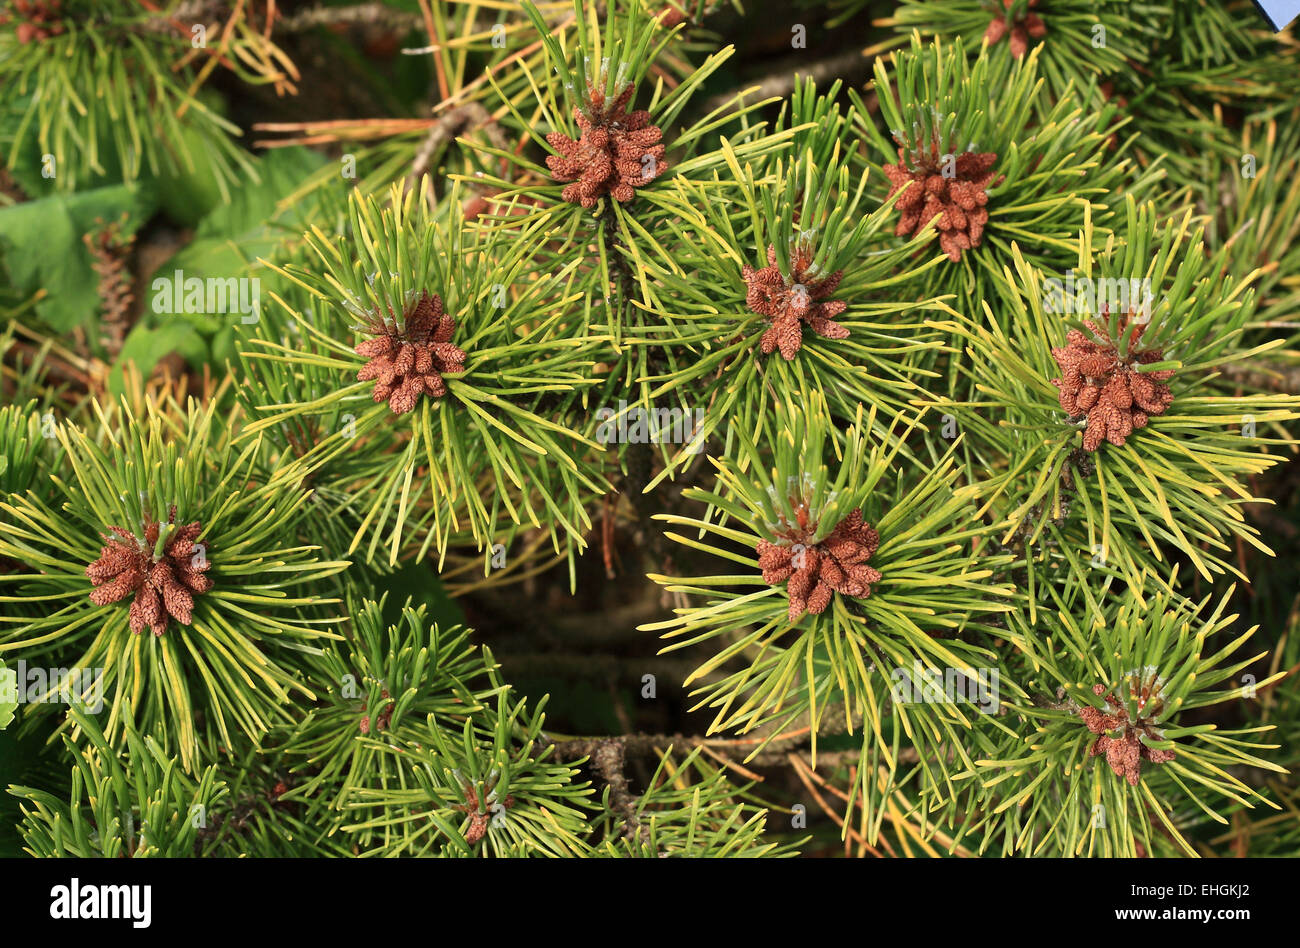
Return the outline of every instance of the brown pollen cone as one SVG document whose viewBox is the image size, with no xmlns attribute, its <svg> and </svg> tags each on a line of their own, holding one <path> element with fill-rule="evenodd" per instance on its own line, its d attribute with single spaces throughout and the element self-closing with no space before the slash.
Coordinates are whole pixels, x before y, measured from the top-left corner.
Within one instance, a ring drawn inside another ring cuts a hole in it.
<svg viewBox="0 0 1300 948">
<path fill-rule="evenodd" d="M 388 728 L 395 706 L 395 702 L 391 700 L 391 695 L 387 689 L 382 689 L 381 698 L 382 708 L 375 718 L 374 725 L 374 731 L 383 731 Z M 364 735 L 369 734 L 372 728 L 371 715 L 366 713 L 361 719 L 358 730 Z"/>
<path fill-rule="evenodd" d="M 777 542 L 758 541 L 757 551 L 764 581 L 774 585 L 788 580 L 789 622 L 794 623 L 806 612 L 815 615 L 824 611 L 830 603 L 833 591 L 856 599 L 870 596 L 871 584 L 881 581 L 882 573 L 865 564 L 879 546 L 879 536 L 873 528 L 864 522 L 860 509 L 855 509 L 836 526 L 832 533 L 816 544 L 807 542 L 815 530 L 815 525 L 809 525 L 807 508 L 800 506 L 797 511 L 798 526 L 784 533 Z"/>
<path fill-rule="evenodd" d="M 204 574 L 211 566 L 204 556 L 195 564 L 196 539 L 202 531 L 202 525 L 196 521 L 173 530 L 163 544 L 160 557 L 154 555 L 161 528 L 159 521 L 146 520 L 143 537 L 137 537 L 119 526 L 110 527 L 111 534 L 102 535 L 108 543 L 101 550 L 100 557 L 84 570 L 93 585 L 89 597 L 95 605 L 108 605 L 133 596 L 129 614 L 131 631 L 140 634 L 147 625 L 157 637 L 163 634 L 170 618 L 183 625 L 191 624 L 195 596 L 212 589 L 212 580 Z M 169 512 L 167 525 L 175 525 L 176 508 L 173 504 Z"/>
<path fill-rule="evenodd" d="M 984 35 L 991 48 L 1009 35 L 1009 44 L 1012 55 L 1016 58 L 1022 58 L 1028 50 L 1031 38 L 1036 39 L 1043 37 L 1047 33 L 1047 28 L 1039 16 L 1031 11 L 1038 6 L 1039 0 L 1028 0 L 1028 11 L 1022 19 L 1010 20 L 1004 15 L 996 15 L 989 24 Z M 1004 9 L 1010 10 L 1014 0 L 1002 0 Z"/>
<path fill-rule="evenodd" d="M 449 342 L 455 330 L 455 319 L 444 312 L 440 296 L 423 291 L 414 305 L 409 306 L 401 328 L 385 320 L 374 320 L 365 329 L 374 337 L 359 343 L 354 351 L 370 360 L 358 371 L 358 381 L 374 380 L 373 400 L 377 402 L 387 401 L 392 411 L 398 415 L 413 410 L 421 396 L 442 397 L 448 392 L 443 373 L 464 373 L 466 352 Z"/>
<path fill-rule="evenodd" d="M 883 169 L 891 184 L 888 198 L 906 188 L 895 205 L 902 215 L 895 229 L 895 236 L 905 236 L 914 232 L 936 217 L 941 248 L 953 262 L 959 262 L 962 252 L 980 245 L 988 220 L 987 189 L 1001 183 L 1005 177 L 991 170 L 998 157 L 995 153 L 965 152 L 951 157 L 940 154 L 938 142 L 931 141 L 929 156 L 917 149 L 910 163 L 900 142 L 898 165 L 884 165 Z"/>
<path fill-rule="evenodd" d="M 1052 354 L 1063 374 L 1062 378 L 1050 380 L 1058 389 L 1061 408 L 1073 419 L 1087 416 L 1083 445 L 1085 451 L 1096 451 L 1103 439 L 1121 447 L 1133 431 L 1147 425 L 1150 416 L 1164 414 L 1174 398 L 1166 382 L 1174 375 L 1173 370 L 1138 372 L 1137 365 L 1161 362 L 1164 352 L 1156 348 L 1142 350 L 1137 347 L 1148 324 L 1132 322 L 1127 316 L 1120 325 L 1120 334 L 1128 333 L 1128 358 L 1122 361 L 1115 346 L 1092 339 L 1081 330 L 1069 330 L 1066 347 L 1052 348 Z M 1107 337 L 1105 330 L 1091 321 L 1084 321 L 1088 331 L 1103 339 Z"/>
<path fill-rule="evenodd" d="M 0 26 L 16 20 L 14 29 L 19 43 L 24 45 L 31 42 L 44 40 L 52 36 L 61 34 L 66 30 L 62 21 L 61 0 L 12 0 L 9 10 L 0 12 Z"/>
<path fill-rule="evenodd" d="M 491 803 L 491 791 L 487 791 L 484 796 L 483 805 L 480 804 L 478 791 L 471 785 L 465 784 L 463 790 L 465 803 L 453 805 L 453 808 L 469 816 L 470 822 L 465 834 L 465 841 L 472 846 L 481 841 L 489 827 L 492 813 L 498 806 L 502 809 L 510 809 L 515 801 L 512 794 L 498 804 Z"/>
<path fill-rule="evenodd" d="M 665 8 L 658 16 L 659 22 L 661 26 L 667 29 L 671 29 L 688 20 L 687 14 L 676 6 L 670 3 Z"/>
<path fill-rule="evenodd" d="M 750 310 L 770 320 L 770 325 L 761 338 L 760 346 L 763 354 L 769 354 L 778 348 L 786 361 L 793 360 L 802 345 L 803 324 L 807 324 L 814 332 L 826 338 L 843 339 L 849 337 L 849 330 L 832 319 L 847 308 L 847 302 L 825 299 L 836 290 L 843 276 L 843 270 L 837 271 L 819 280 L 810 278 L 811 255 L 803 248 L 796 250 L 791 259 L 791 277 L 787 280 L 780 271 L 774 246 L 769 245 L 767 252 L 768 266 L 758 270 L 746 265 L 742 269 L 742 276 L 747 286 L 746 303 Z"/>
<path fill-rule="evenodd" d="M 1136 720 L 1130 721 L 1127 709 L 1114 695 L 1106 695 L 1105 701 L 1113 710 L 1112 714 L 1090 706 L 1082 707 L 1077 713 L 1091 732 L 1099 735 L 1090 749 L 1090 756 L 1097 756 L 1104 753 L 1108 764 L 1116 775 L 1126 779 L 1130 785 L 1136 786 L 1139 780 L 1142 759 L 1157 765 L 1172 760 L 1177 756 L 1175 751 L 1148 747 L 1141 739 L 1142 735 L 1159 740 L 1159 736 L 1144 714 L 1139 714 Z M 1152 695 L 1151 686 L 1147 685 L 1139 699 L 1139 708 L 1153 715 L 1158 712 L 1162 704 L 1161 698 Z M 1106 690 L 1102 684 L 1093 685 L 1093 692 L 1100 697 Z"/>
<path fill-rule="evenodd" d="M 561 154 L 545 158 L 556 182 L 571 182 L 562 190 L 562 200 L 592 208 L 601 197 L 608 194 L 621 203 L 632 201 L 636 188 L 646 185 L 667 169 L 661 129 L 651 123 L 648 110 L 625 112 L 635 90 L 629 83 L 608 106 L 603 91 L 588 86 L 588 111 L 575 107 L 573 114 L 580 130 L 577 141 L 557 131 L 546 136 L 548 143 Z"/>
</svg>

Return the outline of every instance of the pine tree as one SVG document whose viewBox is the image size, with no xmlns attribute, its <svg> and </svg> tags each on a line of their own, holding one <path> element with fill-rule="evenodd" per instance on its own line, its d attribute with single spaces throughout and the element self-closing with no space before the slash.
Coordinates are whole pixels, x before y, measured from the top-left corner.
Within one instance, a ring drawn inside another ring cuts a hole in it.
<svg viewBox="0 0 1300 948">
<path fill-rule="evenodd" d="M 1297 46 L 1267 31 L 1248 3 L 997 0 L 744 6 L 711 0 L 330 5 L 174 0 L 13 0 L 0 21 L 0 285 L 0 773 L 8 790 L 0 846 L 37 856 L 614 857 L 1294 855 L 1300 836 L 1300 639 L 1294 586 L 1296 417 Z"/>
</svg>

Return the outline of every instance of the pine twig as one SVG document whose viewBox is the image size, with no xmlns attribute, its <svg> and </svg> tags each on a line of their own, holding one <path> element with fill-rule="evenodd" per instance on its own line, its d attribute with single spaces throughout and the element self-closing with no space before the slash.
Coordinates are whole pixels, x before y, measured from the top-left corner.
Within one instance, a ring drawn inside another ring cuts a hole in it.
<svg viewBox="0 0 1300 948">
<path fill-rule="evenodd" d="M 340 7 L 315 6 L 287 16 L 280 16 L 276 27 L 285 32 L 300 32 L 320 26 L 333 26 L 337 25 L 352 26 L 363 25 L 399 31 L 405 31 L 419 26 L 421 22 L 420 14 L 394 9 L 382 3 L 372 2 Z"/>
<path fill-rule="evenodd" d="M 411 170 L 406 179 L 406 188 L 417 188 L 420 177 L 428 171 L 434 156 L 443 145 L 472 129 L 482 129 L 494 146 L 503 151 L 507 145 L 504 134 L 493 118 L 479 102 L 469 102 L 444 113 L 434 121 L 416 154 Z M 435 197 L 431 188 L 430 199 Z"/>
</svg>

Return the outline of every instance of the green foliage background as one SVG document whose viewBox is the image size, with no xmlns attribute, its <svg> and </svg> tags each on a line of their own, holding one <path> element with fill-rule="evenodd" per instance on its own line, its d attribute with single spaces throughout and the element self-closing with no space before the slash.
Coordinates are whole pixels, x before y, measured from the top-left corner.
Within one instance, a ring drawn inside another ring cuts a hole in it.
<svg viewBox="0 0 1300 948">
<path fill-rule="evenodd" d="M 783 3 L 763 0 L 309 3 L 250 4 L 64 0 L 65 31 L 31 42 L 0 26 L 0 681 L 18 658 L 58 668 L 88 653 L 111 665 L 104 711 L 0 701 L 0 855 L 589 856 L 1295 855 L 1300 849 L 1300 720 L 1296 462 L 1300 52 L 1291 33 L 1269 33 L 1249 2 L 1084 0 Z M 1174 371 L 1175 404 L 1127 442 L 1087 456 L 1056 398 L 1054 350 L 1095 311 L 1068 318 L 1044 305 L 1044 286 L 1068 272 L 1151 280 L 1159 289 L 1150 335 Z M 212 544 L 214 591 L 199 598 L 194 626 L 142 638 L 126 631 L 126 603 L 92 606 L 84 571 L 109 531 L 182 495 Z M 628 203 L 570 204 L 546 168 L 556 132 L 575 138 L 585 86 L 629 83 L 667 144 L 667 166 Z M 790 622 L 787 587 L 764 581 L 755 550 L 805 489 L 822 519 L 817 540 L 856 508 L 881 532 L 876 588 Z M 420 288 L 440 293 L 470 360 L 446 396 L 395 416 L 358 381 L 357 323 L 405 307 Z M 943 150 L 997 153 L 985 240 L 952 262 L 928 229 L 902 236 L 884 167 L 933 140 Z M 813 272 L 841 272 L 843 340 L 804 331 L 797 359 L 758 351 L 767 322 L 751 308 L 742 268 L 766 266 L 769 246 L 783 274 L 805 249 Z M 1144 746 L 1178 753 L 1129 782 L 1097 756 L 1081 713 L 1109 711 L 1095 683 L 1138 715 L 1125 687 L 1149 668 L 1159 671 L 1161 719 Z M 259 280 L 259 317 L 158 311 L 152 280 L 185 277 Z M 897 701 L 888 672 L 910 667 L 1001 675 L 1002 709 L 987 716 L 956 700 Z M 703 410 L 689 444 L 603 444 L 597 408 Z M 1023 56 L 983 39 L 991 21 L 1034 14 L 1047 26 Z M 86 242 L 111 224 L 129 249 L 107 265 Z M 115 313 L 103 269 L 111 264 L 135 299 Z M 210 48 L 190 43 L 194 18 L 207 22 Z"/>
</svg>

